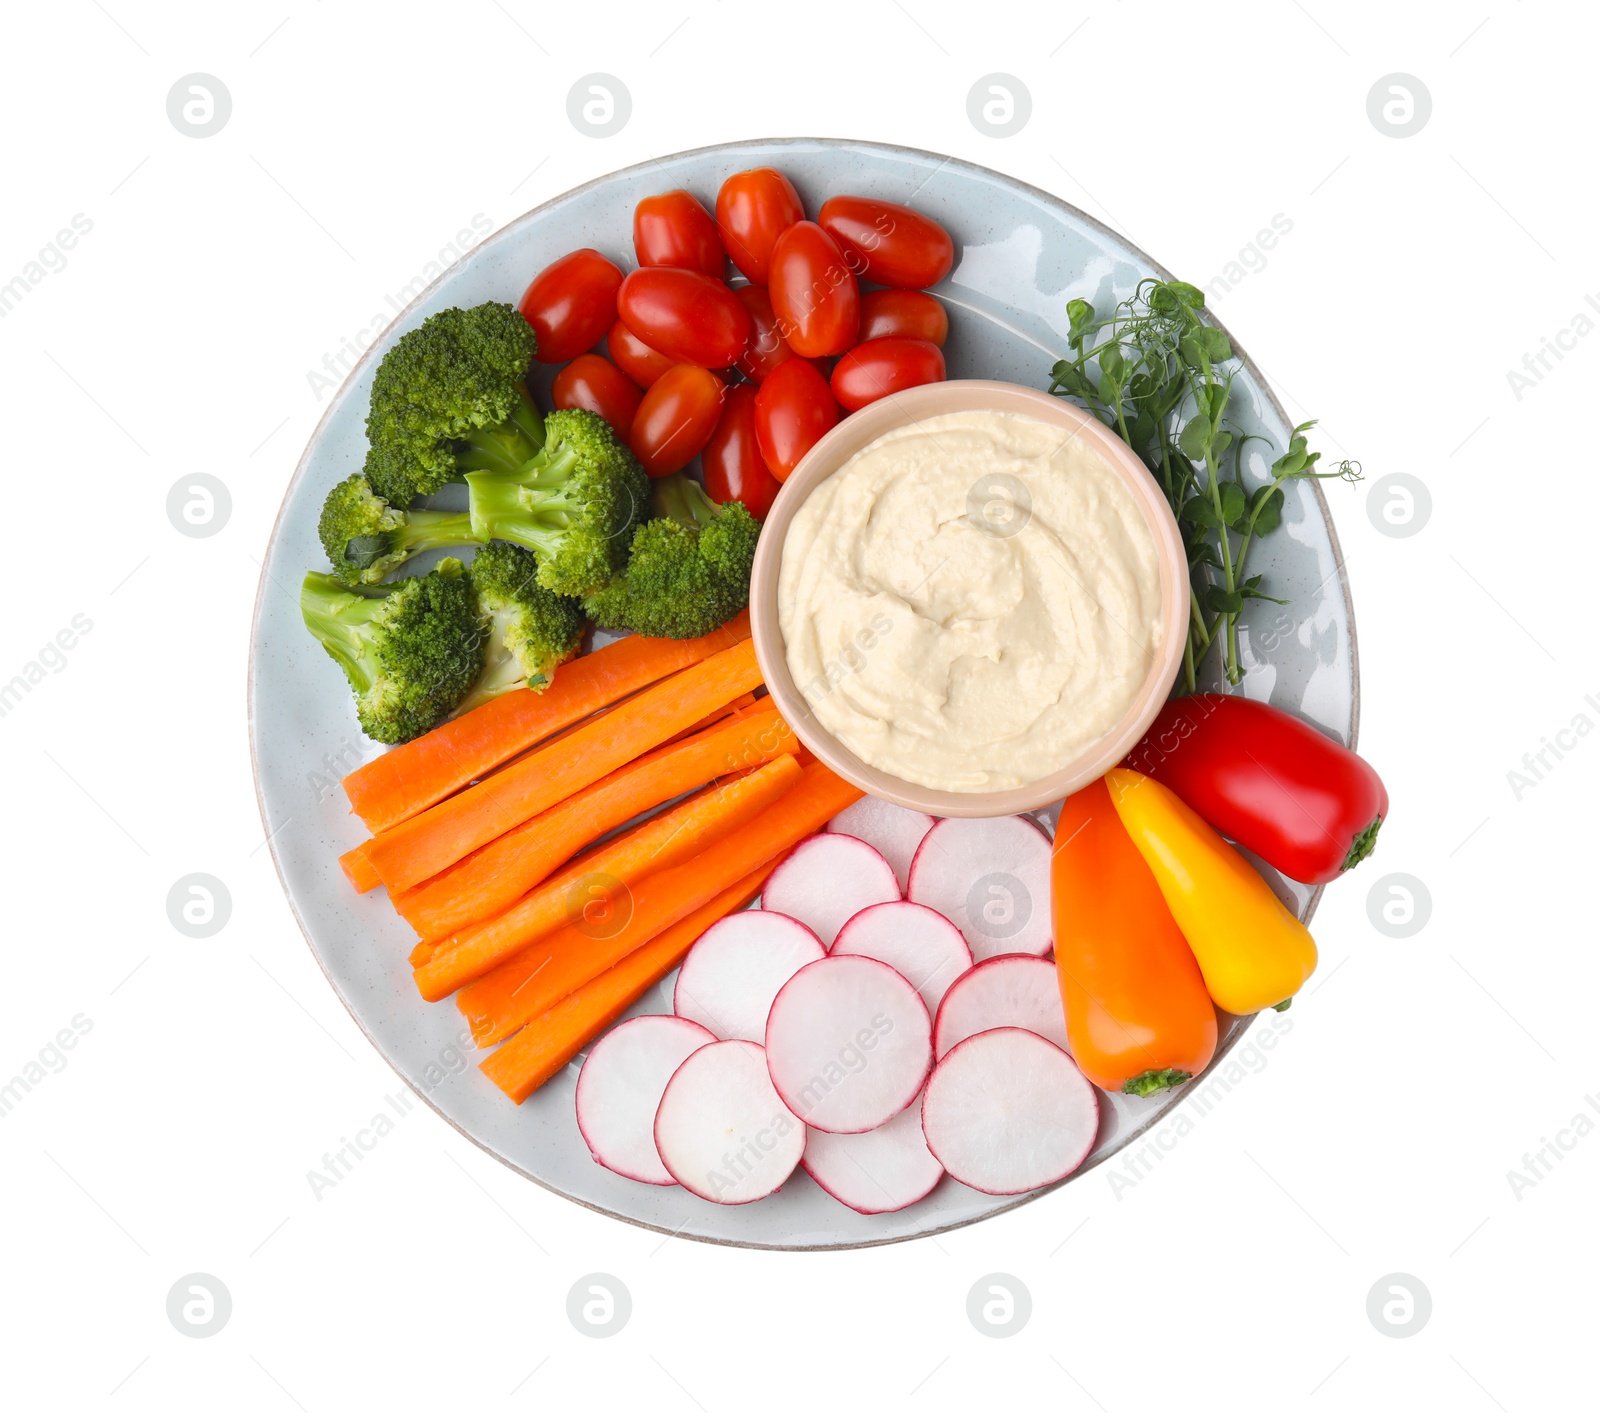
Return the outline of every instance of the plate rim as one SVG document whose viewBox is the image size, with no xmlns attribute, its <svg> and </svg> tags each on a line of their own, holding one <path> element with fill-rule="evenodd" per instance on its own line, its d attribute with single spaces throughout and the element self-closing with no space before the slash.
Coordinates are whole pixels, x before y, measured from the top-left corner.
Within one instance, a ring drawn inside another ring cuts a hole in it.
<svg viewBox="0 0 1600 1413">
<path fill-rule="evenodd" d="M 290 503 L 327 424 L 393 330 L 453 272 L 459 260 L 443 270 L 390 320 L 356 360 L 313 427 L 286 486 L 265 541 L 250 621 L 245 687 L 247 732 L 252 781 L 265 838 L 282 894 L 310 952 L 331 990 L 376 1053 L 423 1103 L 458 1133 L 525 1181 L 590 1211 L 657 1234 L 722 1247 L 801 1253 L 846 1251 L 901 1244 L 991 1220 L 1040 1199 L 1084 1175 L 1128 1147 L 1187 1103 L 1190 1091 L 1131 1131 L 1119 1148 L 1089 1160 L 1062 1179 L 985 1212 L 922 1231 L 859 1241 L 799 1245 L 752 1241 L 675 1230 L 611 1210 L 549 1184 L 495 1150 L 443 1110 L 384 1050 L 328 970 L 286 879 L 264 797 L 256 744 L 257 653 L 261 614 L 271 577 L 268 565 Z M 953 167 L 1018 188 L 1121 244 L 1167 281 L 1175 277 L 1131 239 L 1070 202 L 1027 181 L 967 159 L 901 144 L 854 138 L 793 136 L 743 139 L 675 151 L 605 172 L 523 211 L 484 237 L 468 254 L 475 254 L 547 209 L 624 175 L 641 172 L 678 158 L 737 153 L 746 150 L 805 146 L 867 151 L 936 161 L 936 171 Z M 1345 556 L 1319 479 L 1309 483 L 1329 539 L 1348 623 L 1351 666 L 1350 750 L 1357 747 L 1361 712 L 1361 679 L 1356 618 Z M 1228 337 L 1235 354 L 1285 426 L 1294 427 L 1265 374 L 1208 307 L 1208 318 Z M 1209 1072 L 1255 1027 L 1259 1012 L 1235 1029 L 1213 1056 Z M 1318 885 L 1307 900 L 1301 921 L 1311 921 L 1327 885 Z"/>
</svg>

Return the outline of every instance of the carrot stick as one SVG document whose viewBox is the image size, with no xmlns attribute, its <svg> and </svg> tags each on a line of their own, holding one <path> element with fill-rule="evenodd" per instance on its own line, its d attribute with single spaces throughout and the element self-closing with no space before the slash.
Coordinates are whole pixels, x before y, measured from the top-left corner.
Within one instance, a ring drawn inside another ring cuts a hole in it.
<svg viewBox="0 0 1600 1413">
<path fill-rule="evenodd" d="M 457 993 L 456 1001 L 480 1046 L 499 1041 L 724 890 L 795 845 L 863 795 L 819 763 L 803 769 L 800 784 L 742 829 L 705 848 L 690 860 L 645 877 L 631 889 L 632 911 L 627 923 L 610 938 L 594 936 L 594 927 L 564 926 Z"/>
<path fill-rule="evenodd" d="M 588 843 L 643 812 L 734 770 L 757 765 L 798 748 L 798 741 L 775 710 L 769 710 L 716 725 L 674 745 L 665 745 L 616 771 L 512 829 L 427 881 L 393 897 L 395 907 L 424 941 L 434 941 L 505 910 Z"/>
<path fill-rule="evenodd" d="M 459 933 L 416 972 L 417 987 L 425 1000 L 440 1000 L 568 923 L 588 933 L 615 931 L 615 917 L 631 903 L 631 885 L 640 878 L 678 864 L 753 820 L 797 784 L 803 772 L 790 756 L 784 755 L 751 773 L 713 787 L 652 818 L 630 834 L 580 858 L 504 912 Z"/>
<path fill-rule="evenodd" d="M 700 720 L 668 740 L 665 744 L 669 745 L 704 730 L 729 717 L 738 715 L 754 704 L 756 700 L 754 693 L 747 693 L 712 711 Z"/>
<path fill-rule="evenodd" d="M 358 893 L 365 893 L 381 885 L 382 880 L 372 867 L 366 851 L 372 840 L 368 839 L 339 857 L 339 863 L 344 874 Z"/>
<path fill-rule="evenodd" d="M 567 663 L 542 693 L 518 688 L 364 764 L 343 780 L 353 810 L 375 835 L 421 812 L 549 735 L 662 678 L 749 638 L 748 614 L 743 614 L 698 640 L 671 640 L 629 636 Z"/>
<path fill-rule="evenodd" d="M 390 891 L 412 888 L 504 833 L 678 733 L 714 707 L 735 698 L 761 682 L 752 644 L 747 639 L 644 691 L 603 716 L 372 839 L 367 856 Z"/>
<path fill-rule="evenodd" d="M 480 1063 L 483 1073 L 518 1104 L 560 1071 L 643 994 L 679 964 L 698 938 L 715 922 L 748 904 L 760 891 L 777 861 L 761 867 L 553 1006 Z"/>
</svg>

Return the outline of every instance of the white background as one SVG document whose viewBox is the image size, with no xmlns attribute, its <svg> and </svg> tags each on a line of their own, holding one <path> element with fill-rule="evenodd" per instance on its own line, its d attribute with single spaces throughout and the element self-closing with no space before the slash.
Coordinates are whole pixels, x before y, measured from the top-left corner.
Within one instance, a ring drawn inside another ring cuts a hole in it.
<svg viewBox="0 0 1600 1413">
<path fill-rule="evenodd" d="M 155 4 L 70 0 L 8 12 L 1 284 L 81 213 L 94 227 L 0 322 L 12 587 L 0 623 L 0 681 L 23 669 L 79 613 L 93 625 L 0 724 L 6 796 L 7 978 L 0 990 L 0 1080 L 20 1071 L 76 1015 L 93 1028 L 2 1121 L 4 1401 L 27 1408 L 701 1407 L 970 1407 L 1032 1398 L 1059 1408 L 1566 1408 L 1589 1402 L 1600 1136 L 1585 1136 L 1520 1196 L 1506 1177 L 1600 1091 L 1595 926 L 1573 883 L 1591 877 L 1599 738 L 1588 736 L 1518 800 L 1506 773 L 1580 712 L 1600 724 L 1594 637 L 1592 396 L 1600 339 L 1582 339 L 1519 397 L 1507 377 L 1596 292 L 1592 28 L 1574 6 L 1281 3 L 1234 5 L 550 5 Z M 659 1237 L 573 1206 L 507 1171 L 428 1112 L 416 1112 L 320 1202 L 305 1175 L 400 1087 L 327 987 L 278 890 L 253 796 L 245 733 L 246 632 L 264 543 L 289 474 L 323 407 L 307 376 L 480 212 L 495 226 L 585 179 L 658 154 L 732 138 L 813 133 L 899 141 L 993 165 L 1077 202 L 1197 284 L 1220 275 L 1279 213 L 1294 229 L 1214 306 L 1296 414 L 1321 417 L 1325 448 L 1426 482 L 1434 510 L 1421 534 L 1391 539 L 1369 523 L 1366 488 L 1328 487 L 1355 591 L 1364 693 L 1361 743 L 1394 797 L 1376 858 L 1328 892 L 1315 926 L 1326 960 L 1271 1058 L 1121 1191 L 1103 1170 L 1013 1214 L 947 1236 L 886 1249 L 813 1257 L 720 1249 Z M 616 137 L 580 136 L 564 111 L 573 80 L 598 69 L 623 78 L 634 114 Z M 565 1316 L 568 1288 L 594 1270 L 626 1283 L 634 1314 L 615 1339 L 585 1339 Z M 234 913 L 217 937 L 192 941 L 167 922 L 167 889 L 192 871 L 224 880 Z M 184 1339 L 164 1313 L 168 1288 L 192 1271 L 226 1283 L 234 1314 L 216 1338 Z M 967 1291 L 990 1271 L 1023 1281 L 1034 1312 L 1015 1338 L 984 1339 L 966 1318 Z M 998 141 L 968 122 L 967 90 L 991 70 L 1016 75 L 1033 94 L 1027 127 Z M 168 488 L 202 470 L 229 487 L 232 518 L 214 538 L 186 539 L 167 520 Z M 1366 1317 L 1368 1289 L 1392 1271 L 1425 1283 L 1434 1313 L 1415 1338 L 1385 1339 Z M 217 75 L 233 95 L 227 127 L 195 141 L 167 120 L 167 90 L 195 70 Z M 1434 901 L 1426 928 L 1396 941 L 1368 922 L 1367 892 L 1389 871 L 1422 879 Z M 1400 70 L 1432 92 L 1428 126 L 1400 141 L 1368 121 L 1368 89 Z"/>
</svg>

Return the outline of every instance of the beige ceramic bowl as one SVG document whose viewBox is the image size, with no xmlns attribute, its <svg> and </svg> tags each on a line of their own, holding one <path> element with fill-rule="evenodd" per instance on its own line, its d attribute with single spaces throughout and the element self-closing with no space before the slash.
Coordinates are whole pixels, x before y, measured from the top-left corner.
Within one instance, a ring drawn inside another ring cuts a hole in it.
<svg viewBox="0 0 1600 1413">
<path fill-rule="evenodd" d="M 753 565 L 750 604 L 754 646 L 767 685 L 777 707 L 809 750 L 838 774 L 872 795 L 937 816 L 980 817 L 1005 815 L 1046 806 L 1082 788 L 1117 763 L 1140 738 L 1167 697 L 1178 670 L 1187 631 L 1189 588 L 1186 559 L 1176 522 L 1152 477 L 1126 445 L 1092 416 L 1061 399 L 1033 389 L 996 381 L 964 380 L 921 386 L 877 401 L 849 416 L 814 446 L 787 479 L 765 521 Z M 819 725 L 789 672 L 779 618 L 777 589 L 784 541 L 793 516 L 812 490 L 858 451 L 893 429 L 947 413 L 974 410 L 1009 412 L 1039 420 L 1090 439 L 1133 494 L 1156 543 L 1160 571 L 1163 638 L 1138 695 L 1115 728 L 1059 770 L 1023 786 L 992 792 L 945 791 L 902 780 L 861 760 Z"/>
</svg>

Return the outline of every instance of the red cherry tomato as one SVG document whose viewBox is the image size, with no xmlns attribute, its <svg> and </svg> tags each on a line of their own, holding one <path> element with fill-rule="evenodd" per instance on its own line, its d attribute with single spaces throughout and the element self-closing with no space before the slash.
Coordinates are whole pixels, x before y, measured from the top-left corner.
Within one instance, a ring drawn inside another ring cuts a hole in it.
<svg viewBox="0 0 1600 1413">
<path fill-rule="evenodd" d="M 774 168 L 755 168 L 732 175 L 723 183 L 716 200 L 716 223 L 722 244 L 740 272 L 757 285 L 767 284 L 773 244 L 784 230 L 805 217 L 800 199 L 790 180 Z"/>
<path fill-rule="evenodd" d="M 707 492 L 720 505 L 737 500 L 758 520 L 764 519 L 779 489 L 779 483 L 767 468 L 758 444 L 755 427 L 756 389 L 747 383 L 728 388 L 719 424 L 702 452 L 702 466 Z"/>
<path fill-rule="evenodd" d="M 862 294 L 860 338 L 862 342 L 883 337 L 895 336 L 925 340 L 942 347 L 948 334 L 948 317 L 943 305 L 933 296 L 921 291 L 890 288 L 870 291 Z"/>
<path fill-rule="evenodd" d="M 557 373 L 552 384 L 552 403 L 556 409 L 581 409 L 593 412 L 605 419 L 624 443 L 628 441 L 633 421 L 642 397 L 639 388 L 614 365 L 599 355 L 588 353 L 580 356 Z"/>
<path fill-rule="evenodd" d="M 720 281 L 725 272 L 726 256 L 714 222 L 702 204 L 688 190 L 677 189 L 645 198 L 636 205 L 633 223 L 634 248 L 640 267 L 669 267 L 693 270 Z"/>
<path fill-rule="evenodd" d="M 537 360 L 546 363 L 566 362 L 592 347 L 605 333 L 617 316 L 617 296 L 624 277 L 620 269 L 596 250 L 584 247 L 557 260 L 538 274 L 522 297 L 519 310 L 537 332 Z"/>
<path fill-rule="evenodd" d="M 802 358 L 791 358 L 774 370 L 757 390 L 754 407 L 756 436 L 763 460 L 777 481 L 784 481 L 806 453 L 839 420 L 839 410 L 827 382 L 813 364 Z"/>
<path fill-rule="evenodd" d="M 673 360 L 656 351 L 633 334 L 620 318 L 613 324 L 606 340 L 606 347 L 612 361 L 640 388 L 648 388 L 675 364 Z"/>
<path fill-rule="evenodd" d="M 709 370 L 690 364 L 677 364 L 660 377 L 645 394 L 634 417 L 629 445 L 650 477 L 660 477 L 682 469 L 701 451 L 718 426 L 725 389 L 722 380 Z"/>
<path fill-rule="evenodd" d="M 780 332 L 795 353 L 808 358 L 842 353 L 856 342 L 859 323 L 859 288 L 849 260 L 830 234 L 816 223 L 801 220 L 784 231 L 773 248 L 768 289 Z"/>
<path fill-rule="evenodd" d="M 866 266 L 855 265 L 865 278 L 891 287 L 921 289 L 939 282 L 951 271 L 955 250 L 950 235 L 936 222 L 907 206 L 864 197 L 838 196 L 824 203 L 818 221 L 845 249 L 858 253 Z"/>
<path fill-rule="evenodd" d="M 737 369 L 753 382 L 761 383 L 781 362 L 796 356 L 778 330 L 777 322 L 767 290 L 757 284 L 736 287 L 733 292 L 751 315 L 753 331 L 746 348 L 736 364 Z"/>
<path fill-rule="evenodd" d="M 926 340 L 896 337 L 883 337 L 859 344 L 840 359 L 833 371 L 830 384 L 833 396 L 846 411 L 852 412 L 882 397 L 913 387 L 945 380 L 945 360 L 938 346 Z"/>
<path fill-rule="evenodd" d="M 651 348 L 677 362 L 710 369 L 731 366 L 743 352 L 753 328 L 751 316 L 726 285 L 698 272 L 673 268 L 657 267 L 637 270 L 627 275 L 617 296 L 617 310 L 628 329 Z"/>
</svg>

